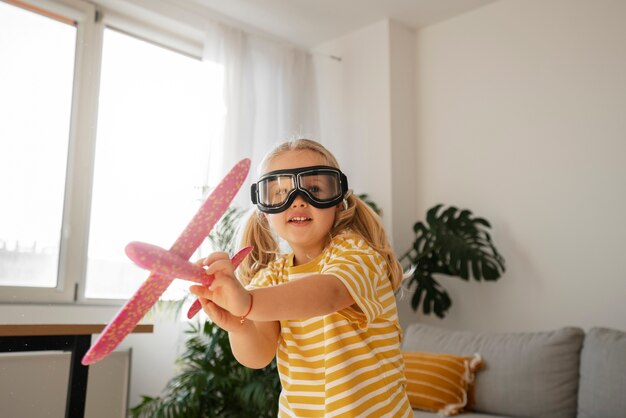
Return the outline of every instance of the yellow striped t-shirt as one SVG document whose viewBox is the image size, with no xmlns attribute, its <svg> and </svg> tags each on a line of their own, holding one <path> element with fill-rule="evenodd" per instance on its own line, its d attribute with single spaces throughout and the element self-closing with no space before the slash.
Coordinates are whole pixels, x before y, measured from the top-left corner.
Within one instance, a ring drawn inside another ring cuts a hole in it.
<svg viewBox="0 0 626 418">
<path fill-rule="evenodd" d="M 279 417 L 413 417 L 406 393 L 402 358 L 400 348 L 401 331 L 399 326 L 395 298 L 388 275 L 388 266 L 383 257 L 369 246 L 360 236 L 343 234 L 333 238 L 329 246 L 315 259 L 303 265 L 293 266 L 293 254 L 281 256 L 256 275 L 248 287 L 255 288 L 277 285 L 315 274 L 333 274 L 346 286 L 356 303 L 350 307 L 324 316 L 280 321 L 281 328 L 277 359 L 282 389 L 279 404 Z"/>
</svg>

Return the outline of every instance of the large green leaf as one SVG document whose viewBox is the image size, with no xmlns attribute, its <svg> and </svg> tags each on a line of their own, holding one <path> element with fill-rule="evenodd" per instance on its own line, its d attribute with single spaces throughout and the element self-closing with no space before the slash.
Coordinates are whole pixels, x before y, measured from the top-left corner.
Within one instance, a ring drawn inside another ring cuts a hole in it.
<svg viewBox="0 0 626 418">
<path fill-rule="evenodd" d="M 504 259 L 497 250 L 488 231 L 491 226 L 485 218 L 473 217 L 470 210 L 460 210 L 453 206 L 445 208 L 440 204 L 428 209 L 426 216 L 426 223 L 416 222 L 413 227 L 415 237 L 412 247 L 400 258 L 403 263 L 413 265 L 415 269 L 408 286 L 416 286 L 412 300 L 412 306 L 415 311 L 422 305 L 422 309 L 425 314 L 435 313 L 438 317 L 443 317 L 451 304 L 449 296 L 435 280 L 434 275 L 439 274 L 457 277 L 467 281 L 471 278 L 478 280 L 497 280 L 505 272 Z"/>
<path fill-rule="evenodd" d="M 416 311 L 421 303 L 424 314 L 436 313 L 434 314 L 442 318 L 452 303 L 448 294 L 437 282 L 431 275 L 422 270 L 422 274 L 416 272 L 411 281 L 410 285 L 415 284 L 416 288 L 411 301 L 411 306 Z"/>
</svg>

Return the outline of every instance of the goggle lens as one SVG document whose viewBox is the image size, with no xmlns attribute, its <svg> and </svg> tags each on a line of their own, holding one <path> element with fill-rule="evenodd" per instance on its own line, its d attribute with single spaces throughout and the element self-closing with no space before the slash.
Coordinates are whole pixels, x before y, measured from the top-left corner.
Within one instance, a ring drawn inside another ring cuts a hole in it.
<svg viewBox="0 0 626 418">
<path fill-rule="evenodd" d="M 304 173 L 299 176 L 300 187 L 305 190 L 316 200 L 323 202 L 329 201 L 341 196 L 341 184 L 339 174 L 334 172 L 328 172 L 322 174 L 308 173 Z"/>
<path fill-rule="evenodd" d="M 262 180 L 258 182 L 258 187 L 259 203 L 265 206 L 272 207 L 280 206 L 285 203 L 288 198 L 290 193 L 296 188 L 295 176 L 283 175 L 281 176 L 273 176 Z"/>
</svg>

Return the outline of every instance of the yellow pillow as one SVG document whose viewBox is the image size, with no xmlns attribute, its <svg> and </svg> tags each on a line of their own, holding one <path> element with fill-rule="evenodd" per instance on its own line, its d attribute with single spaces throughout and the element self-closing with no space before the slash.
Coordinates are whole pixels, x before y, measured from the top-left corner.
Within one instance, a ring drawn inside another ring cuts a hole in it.
<svg viewBox="0 0 626 418">
<path fill-rule="evenodd" d="M 413 408 L 434 412 L 447 416 L 455 415 L 463 411 L 468 404 L 468 400 L 471 396 L 471 388 L 476 373 L 483 365 L 482 359 L 478 353 L 471 356 L 460 356 L 447 354 L 416 352 L 403 352 L 405 367 L 405 374 L 407 381 L 407 391 L 410 403 Z"/>
</svg>

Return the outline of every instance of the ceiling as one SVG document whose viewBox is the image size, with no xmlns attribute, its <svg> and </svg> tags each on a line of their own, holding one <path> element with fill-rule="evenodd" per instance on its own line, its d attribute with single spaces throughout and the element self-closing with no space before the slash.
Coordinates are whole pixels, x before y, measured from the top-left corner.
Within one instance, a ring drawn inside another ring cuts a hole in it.
<svg viewBox="0 0 626 418">
<path fill-rule="evenodd" d="M 387 18 L 400 22 L 416 29 L 442 21 L 483 6 L 498 0 L 187 0 L 197 6 L 201 6 L 214 15 L 227 18 L 247 26 L 306 47 L 312 47 L 342 36 Z"/>
</svg>

